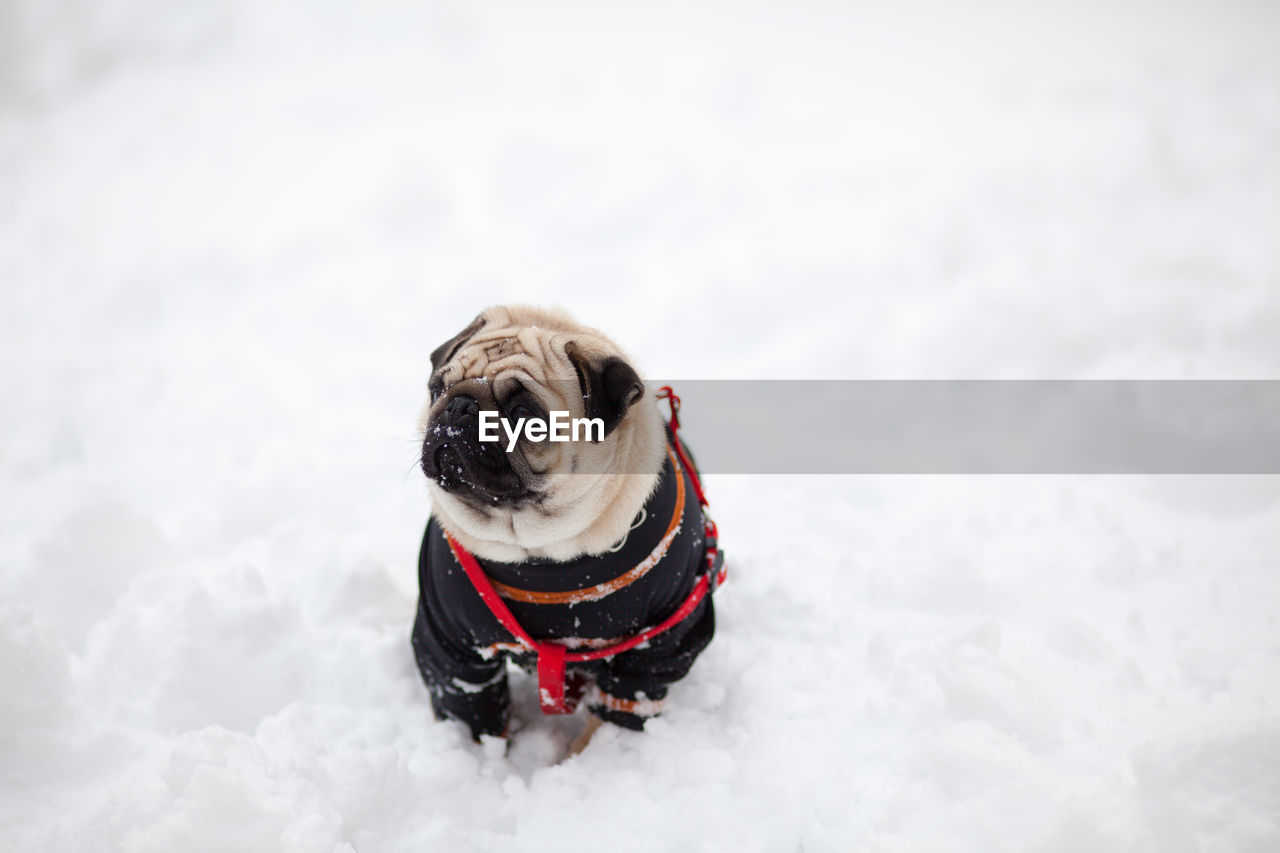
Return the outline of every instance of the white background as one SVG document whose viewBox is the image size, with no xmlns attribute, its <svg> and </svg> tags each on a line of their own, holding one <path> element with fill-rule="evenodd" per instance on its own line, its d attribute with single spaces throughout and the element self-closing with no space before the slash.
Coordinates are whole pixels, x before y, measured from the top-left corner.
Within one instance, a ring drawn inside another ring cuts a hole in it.
<svg viewBox="0 0 1280 853">
<path fill-rule="evenodd" d="M 708 486 L 734 576 L 718 598 L 719 636 L 646 734 L 603 729 L 584 756 L 554 764 L 579 721 L 539 717 L 525 679 L 513 746 L 473 745 L 457 723 L 434 723 L 408 648 L 417 542 L 428 510 L 413 432 L 431 350 L 490 302 L 556 303 L 617 338 L 646 376 L 669 378 L 1276 378 L 1280 348 L 1280 7 L 1266 2 L 633 4 L 0 0 L 0 848 L 27 851 L 539 851 L 604 848 L 627 851 L 1274 851 L 1280 844 L 1280 486 L 1271 478 L 713 478 Z M 783 441 L 802 417 L 802 400 L 769 400 Z"/>
</svg>

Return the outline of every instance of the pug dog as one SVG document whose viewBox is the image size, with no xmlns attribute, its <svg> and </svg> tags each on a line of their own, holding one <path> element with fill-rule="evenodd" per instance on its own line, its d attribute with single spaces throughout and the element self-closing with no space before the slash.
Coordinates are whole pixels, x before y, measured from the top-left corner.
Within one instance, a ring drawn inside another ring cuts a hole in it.
<svg viewBox="0 0 1280 853">
<path fill-rule="evenodd" d="M 662 710 L 670 685 L 684 677 L 714 635 L 713 590 L 722 558 L 701 501 L 702 492 L 687 449 L 664 420 L 628 356 L 611 339 L 560 311 L 515 305 L 489 308 L 431 354 L 429 398 L 421 414 L 421 465 L 433 505 L 419 556 L 419 601 L 411 644 L 437 716 L 466 723 L 475 739 L 509 734 L 511 711 L 507 661 L 537 673 L 540 705 L 548 713 L 570 713 L 581 700 L 589 710 L 588 724 L 570 751 L 578 751 L 602 721 L 637 730 Z"/>
</svg>

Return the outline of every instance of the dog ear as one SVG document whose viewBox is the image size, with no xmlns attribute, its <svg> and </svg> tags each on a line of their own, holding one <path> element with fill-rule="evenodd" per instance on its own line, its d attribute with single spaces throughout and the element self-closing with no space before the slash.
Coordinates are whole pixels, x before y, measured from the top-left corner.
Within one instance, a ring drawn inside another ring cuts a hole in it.
<svg viewBox="0 0 1280 853">
<path fill-rule="evenodd" d="M 466 328 L 452 338 L 442 344 L 431 353 L 430 359 L 433 373 L 450 360 L 461 346 L 477 333 L 484 326 L 486 321 L 482 315 L 478 315 Z"/>
<path fill-rule="evenodd" d="M 629 408 L 641 400 L 645 392 L 644 384 L 634 369 L 625 360 L 613 355 L 600 359 L 593 359 L 585 354 L 576 342 L 570 341 L 565 348 L 565 352 L 577 372 L 582 393 L 586 418 L 601 418 L 604 425 L 604 437 L 608 436 L 619 424 Z"/>
</svg>

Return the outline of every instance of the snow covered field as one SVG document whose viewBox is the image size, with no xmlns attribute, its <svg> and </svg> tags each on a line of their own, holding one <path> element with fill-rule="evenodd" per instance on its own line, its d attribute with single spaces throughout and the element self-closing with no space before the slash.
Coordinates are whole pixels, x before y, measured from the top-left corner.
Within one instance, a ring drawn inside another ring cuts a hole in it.
<svg viewBox="0 0 1280 853">
<path fill-rule="evenodd" d="M 1273 851 L 1280 848 L 1280 489 L 1278 478 L 710 478 L 709 491 L 734 575 L 718 599 L 719 636 L 646 734 L 603 729 L 583 756 L 555 764 L 579 721 L 540 717 L 526 689 L 513 746 L 472 744 L 459 724 L 435 722 L 409 652 L 416 549 L 427 509 L 413 433 L 431 349 L 490 302 L 558 303 L 617 337 L 648 376 L 668 378 L 1278 378 L 1280 366 L 1280 6 L 1269 2 L 860 4 L 509 3 L 0 0 L 0 849 L 7 851 L 896 851 Z"/>
</svg>

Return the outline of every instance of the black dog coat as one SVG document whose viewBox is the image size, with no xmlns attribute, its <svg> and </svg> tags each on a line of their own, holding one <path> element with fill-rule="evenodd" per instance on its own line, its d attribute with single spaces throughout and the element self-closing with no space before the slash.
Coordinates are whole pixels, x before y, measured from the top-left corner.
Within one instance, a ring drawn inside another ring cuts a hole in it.
<svg viewBox="0 0 1280 853">
<path fill-rule="evenodd" d="M 475 559 L 517 621 L 534 641 L 553 640 L 571 650 L 600 648 L 663 622 L 685 603 L 707 567 L 708 544 L 694 480 L 670 451 L 657 487 L 622 543 L 610 552 L 559 562 L 537 559 L 515 564 Z M 412 636 L 416 661 L 428 687 L 437 716 L 460 720 L 470 726 L 473 736 L 505 734 L 511 708 L 504 661 L 510 659 L 530 670 L 536 658 L 496 617 L 468 577 L 434 517 L 426 528 L 419 559 L 420 598 Z M 567 664 L 566 679 L 570 686 L 595 681 L 587 697 L 589 710 L 603 719 L 637 730 L 660 710 L 669 685 L 685 676 L 714 633 L 712 596 L 705 595 L 686 618 L 634 648 L 602 659 Z"/>
</svg>

